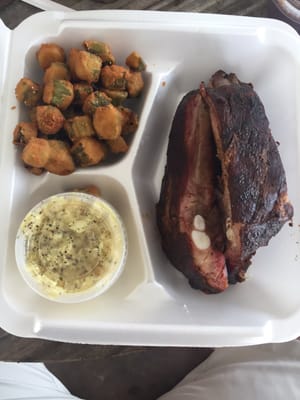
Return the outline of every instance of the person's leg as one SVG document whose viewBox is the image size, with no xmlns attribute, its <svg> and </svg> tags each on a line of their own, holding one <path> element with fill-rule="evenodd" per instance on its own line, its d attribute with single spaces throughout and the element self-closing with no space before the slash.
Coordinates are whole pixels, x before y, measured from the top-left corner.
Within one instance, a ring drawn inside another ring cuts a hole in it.
<svg viewBox="0 0 300 400">
<path fill-rule="evenodd" d="M 214 399 L 231 400 L 239 399 L 248 400 L 261 399 L 265 400 L 300 399 L 300 386 L 299 382 L 300 372 L 300 341 L 294 341 L 286 343 L 244 347 L 240 348 L 224 348 L 215 350 L 207 359 L 192 371 L 171 391 L 159 398 L 159 400 L 210 400 Z"/>
<path fill-rule="evenodd" d="M 0 362 L 0 400 L 19 399 L 25 400 L 24 399 L 65 400 L 79 399 L 76 397 L 72 396 L 65 386 L 41 363 L 22 363 Z"/>
</svg>

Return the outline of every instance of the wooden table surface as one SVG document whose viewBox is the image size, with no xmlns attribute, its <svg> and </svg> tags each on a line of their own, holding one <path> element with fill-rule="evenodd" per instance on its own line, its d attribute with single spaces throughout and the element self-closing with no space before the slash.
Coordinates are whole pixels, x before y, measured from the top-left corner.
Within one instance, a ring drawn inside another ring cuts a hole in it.
<svg viewBox="0 0 300 400">
<path fill-rule="evenodd" d="M 151 351 L 151 348 L 147 348 L 131 346 L 111 346 L 89 345 L 74 344 L 62 343 L 38 339 L 19 338 L 7 333 L 0 329 L 0 360 L 7 361 L 63 361 L 92 360 L 103 357 L 131 352 Z M 83 0 L 62 0 L 57 2 L 77 10 L 92 9 L 140 9 L 168 11 L 204 12 L 215 13 L 258 16 L 267 16 L 268 10 L 268 0 L 263 0 L 252 1 L 248 0 L 185 0 L 181 1 L 175 0 L 136 0 L 132 1 L 122 0 L 109 1 L 105 0 L 101 1 Z M 0 0 L 0 17 L 8 27 L 12 29 L 27 17 L 40 10 L 22 2 L 17 0 Z"/>
</svg>

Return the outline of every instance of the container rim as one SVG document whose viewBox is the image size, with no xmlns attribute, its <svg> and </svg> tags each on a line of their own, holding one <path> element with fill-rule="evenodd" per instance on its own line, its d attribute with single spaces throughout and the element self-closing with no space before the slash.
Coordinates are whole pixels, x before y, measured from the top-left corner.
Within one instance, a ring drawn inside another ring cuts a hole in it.
<svg viewBox="0 0 300 400">
<path fill-rule="evenodd" d="M 123 222 L 117 210 L 107 200 L 85 193 L 72 191 L 70 192 L 64 192 L 52 195 L 40 201 L 27 212 L 19 226 L 16 237 L 15 244 L 15 256 L 17 267 L 23 279 L 32 290 L 39 295 L 48 300 L 60 303 L 79 303 L 90 300 L 105 293 L 111 288 L 121 275 L 125 267 L 128 250 L 128 243 L 126 230 Z M 101 284 L 101 280 L 97 282 L 91 287 L 82 292 L 66 293 L 55 296 L 51 296 L 46 293 L 41 284 L 37 282 L 27 269 L 25 260 L 26 250 L 26 239 L 22 229 L 23 221 L 29 216 L 37 212 L 53 200 L 59 198 L 74 198 L 89 204 L 95 203 L 99 205 L 104 206 L 111 211 L 118 224 L 118 232 L 120 235 L 122 243 L 122 251 L 119 259 L 119 263 L 107 281 Z"/>
</svg>

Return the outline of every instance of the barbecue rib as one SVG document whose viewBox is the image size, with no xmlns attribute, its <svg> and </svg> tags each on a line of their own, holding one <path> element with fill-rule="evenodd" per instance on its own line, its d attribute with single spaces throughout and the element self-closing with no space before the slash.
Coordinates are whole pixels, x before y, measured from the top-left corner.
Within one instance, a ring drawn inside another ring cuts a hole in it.
<svg viewBox="0 0 300 400">
<path fill-rule="evenodd" d="M 200 289 L 208 293 L 215 293 L 225 290 L 229 283 L 235 283 L 242 280 L 254 254 L 259 247 L 267 245 L 269 241 L 293 215 L 293 208 L 288 201 L 285 174 L 276 144 L 271 134 L 263 105 L 250 84 L 241 83 L 233 73 L 228 75 L 219 70 L 211 79 L 208 88 L 201 84 L 200 90 L 188 93 L 179 104 L 173 122 L 169 138 L 166 167 L 157 208 L 157 222 L 162 240 L 162 247 L 172 264 L 188 278 L 192 287 Z"/>
<path fill-rule="evenodd" d="M 240 82 L 234 74 L 227 75 L 223 71 L 219 71 L 213 75 L 207 89 L 202 83 L 200 91 L 209 108 L 211 122 L 218 155 L 221 162 L 222 175 L 221 188 L 223 195 L 223 208 L 225 215 L 225 227 L 227 240 L 225 256 L 230 283 L 244 280 L 244 276 L 253 255 L 259 247 L 267 245 L 272 236 L 276 235 L 285 223 L 293 217 L 293 209 L 288 200 L 286 179 L 284 170 L 277 146 L 269 128 L 269 123 L 262 103 L 250 84 Z"/>
<path fill-rule="evenodd" d="M 199 90 L 188 93 L 181 102 L 176 112 L 170 134 L 167 155 L 167 163 L 162 185 L 160 200 L 157 206 L 157 222 L 161 234 L 163 249 L 174 266 L 182 272 L 189 280 L 192 287 L 197 288 L 209 293 L 222 292 L 228 285 L 224 254 L 224 236 L 221 217 L 217 202 L 216 192 L 217 184 L 217 161 L 209 117 Z"/>
</svg>

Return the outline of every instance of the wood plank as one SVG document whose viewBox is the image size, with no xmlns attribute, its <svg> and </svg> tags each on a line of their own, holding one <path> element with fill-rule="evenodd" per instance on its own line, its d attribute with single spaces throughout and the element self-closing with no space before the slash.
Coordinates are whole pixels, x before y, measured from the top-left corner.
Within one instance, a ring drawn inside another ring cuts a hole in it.
<svg viewBox="0 0 300 400">
<path fill-rule="evenodd" d="M 201 1 L 193 0 L 185 0 L 181 1 L 175 0 L 133 0 L 135 1 L 121 0 L 105 1 L 98 2 L 91 0 L 83 0 L 79 1 L 69 0 L 66 1 L 60 0 L 58 2 L 78 10 L 91 9 L 126 9 L 168 11 L 177 11 L 200 12 L 231 14 L 242 15 L 265 16 L 267 12 L 267 6 L 268 0 L 259 0 L 254 2 L 250 2 L 247 0 L 226 0 L 222 1 L 218 0 L 205 0 Z"/>
</svg>

